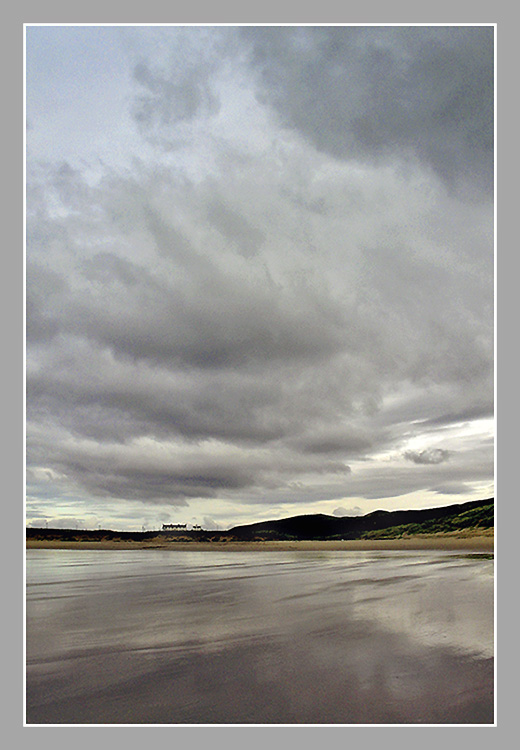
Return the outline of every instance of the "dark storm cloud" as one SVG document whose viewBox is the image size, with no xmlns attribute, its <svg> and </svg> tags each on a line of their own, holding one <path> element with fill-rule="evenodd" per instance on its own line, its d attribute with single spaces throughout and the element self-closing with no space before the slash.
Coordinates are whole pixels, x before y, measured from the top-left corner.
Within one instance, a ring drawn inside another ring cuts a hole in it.
<svg viewBox="0 0 520 750">
<path fill-rule="evenodd" d="M 493 27 L 368 28 L 358 27 L 263 28 L 245 27 L 240 31 L 251 46 L 253 66 L 259 73 L 263 99 L 275 107 L 285 124 L 295 128 L 318 148 L 340 159 L 378 160 L 413 155 L 428 164 L 450 184 L 477 182 L 489 189 L 492 183 L 493 145 Z"/>
<path fill-rule="evenodd" d="M 415 463 L 424 465 L 439 464 L 449 459 L 450 457 L 450 452 L 446 450 L 434 448 L 436 449 L 427 449 L 420 451 L 414 451 L 410 450 L 405 452 L 403 454 L 406 459 Z"/>
</svg>

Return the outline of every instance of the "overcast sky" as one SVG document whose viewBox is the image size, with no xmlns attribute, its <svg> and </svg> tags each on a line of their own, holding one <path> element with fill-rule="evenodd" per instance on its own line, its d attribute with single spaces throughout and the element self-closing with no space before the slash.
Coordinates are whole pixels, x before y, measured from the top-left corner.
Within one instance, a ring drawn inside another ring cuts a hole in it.
<svg viewBox="0 0 520 750">
<path fill-rule="evenodd" d="M 258 27 L 28 26 L 26 46 L 27 179 L 27 408 L 27 524 L 149 530 L 170 521 L 216 528 L 304 513 L 355 515 L 375 510 L 443 505 L 493 496 L 494 247 L 493 220 L 493 27 Z"/>
</svg>

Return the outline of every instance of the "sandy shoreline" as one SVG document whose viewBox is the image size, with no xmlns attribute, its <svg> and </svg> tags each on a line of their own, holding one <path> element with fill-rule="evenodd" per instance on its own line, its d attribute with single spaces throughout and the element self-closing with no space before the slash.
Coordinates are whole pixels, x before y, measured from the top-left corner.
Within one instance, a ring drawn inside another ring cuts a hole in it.
<svg viewBox="0 0 520 750">
<path fill-rule="evenodd" d="M 393 550 L 401 551 L 412 550 L 460 550 L 482 552 L 494 552 L 494 535 L 478 535 L 463 537 L 444 535 L 419 536 L 397 539 L 320 541 L 316 540 L 294 541 L 234 542 L 161 541 L 156 539 L 144 542 L 132 541 L 92 541 L 26 540 L 26 549 L 125 550 L 136 549 L 155 549 L 175 551 L 324 551 L 360 551 Z"/>
</svg>

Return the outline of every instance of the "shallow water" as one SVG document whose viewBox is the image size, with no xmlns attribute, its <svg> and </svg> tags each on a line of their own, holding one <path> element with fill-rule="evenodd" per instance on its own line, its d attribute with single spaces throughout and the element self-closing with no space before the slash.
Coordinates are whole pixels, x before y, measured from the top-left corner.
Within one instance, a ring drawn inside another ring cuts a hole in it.
<svg viewBox="0 0 520 750">
<path fill-rule="evenodd" d="M 26 719 L 28 724 L 438 724 L 493 723 L 493 562 L 485 555 L 472 556 L 442 552 L 233 552 L 139 550 L 115 551 L 27 550 L 27 582 L 26 633 L 27 673 Z"/>
</svg>

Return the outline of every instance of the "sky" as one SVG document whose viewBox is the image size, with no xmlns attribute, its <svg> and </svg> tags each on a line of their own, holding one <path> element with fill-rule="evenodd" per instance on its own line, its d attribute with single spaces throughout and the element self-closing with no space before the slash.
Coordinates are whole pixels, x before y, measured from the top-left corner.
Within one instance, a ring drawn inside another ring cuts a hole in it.
<svg viewBox="0 0 520 750">
<path fill-rule="evenodd" d="M 393 509 L 433 507 L 494 496 L 494 26 L 26 26 L 26 525 L 151 531 L 166 523 L 200 524 L 207 530 L 307 513 L 346 516 Z"/>
</svg>

